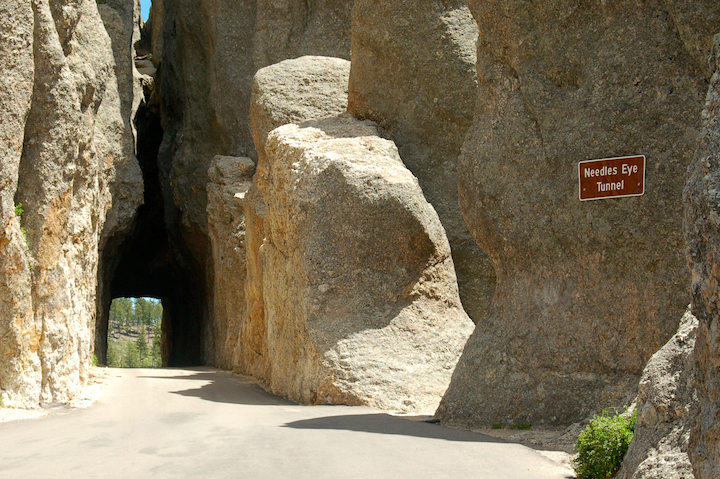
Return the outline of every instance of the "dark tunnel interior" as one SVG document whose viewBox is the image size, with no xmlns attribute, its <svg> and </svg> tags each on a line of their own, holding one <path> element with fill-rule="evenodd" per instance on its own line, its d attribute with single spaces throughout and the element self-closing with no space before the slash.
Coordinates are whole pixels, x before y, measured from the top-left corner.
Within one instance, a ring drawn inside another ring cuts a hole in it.
<svg viewBox="0 0 720 479">
<path fill-rule="evenodd" d="M 166 211 L 158 164 L 158 154 L 163 137 L 159 107 L 153 103 L 142 105 L 137 111 L 136 124 L 138 133 L 137 156 L 142 171 L 144 183 L 144 204 L 139 207 L 134 223 L 130 230 L 109 239 L 102 251 L 99 276 L 99 281 L 104 283 L 101 288 L 100 304 L 96 329 L 95 353 L 100 364 L 107 364 L 107 336 L 110 304 L 113 299 L 121 297 L 153 297 L 161 299 L 163 306 L 162 337 L 162 365 L 173 367 L 197 366 L 203 363 L 202 339 L 203 329 L 202 323 L 205 297 L 204 274 L 198 265 L 193 263 L 189 254 L 183 254 L 182 238 L 174 238 L 168 232 Z"/>
</svg>

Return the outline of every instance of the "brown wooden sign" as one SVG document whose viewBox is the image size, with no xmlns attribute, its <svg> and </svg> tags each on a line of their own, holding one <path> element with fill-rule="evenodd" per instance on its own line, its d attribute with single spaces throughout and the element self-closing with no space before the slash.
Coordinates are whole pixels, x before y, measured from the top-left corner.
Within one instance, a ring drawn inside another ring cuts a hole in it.
<svg viewBox="0 0 720 479">
<path fill-rule="evenodd" d="M 581 201 L 636 196 L 644 195 L 645 179 L 645 155 L 579 161 L 579 195 Z"/>
</svg>

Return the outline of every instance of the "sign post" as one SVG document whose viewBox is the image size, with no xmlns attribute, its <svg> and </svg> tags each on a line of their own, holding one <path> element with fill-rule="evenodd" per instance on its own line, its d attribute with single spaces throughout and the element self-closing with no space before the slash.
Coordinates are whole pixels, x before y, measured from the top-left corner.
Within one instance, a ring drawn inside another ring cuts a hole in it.
<svg viewBox="0 0 720 479">
<path fill-rule="evenodd" d="M 645 187 L 645 155 L 632 156 L 580 161 L 578 165 L 579 183 L 579 196 L 581 201 L 637 196 L 643 196 Z"/>
</svg>

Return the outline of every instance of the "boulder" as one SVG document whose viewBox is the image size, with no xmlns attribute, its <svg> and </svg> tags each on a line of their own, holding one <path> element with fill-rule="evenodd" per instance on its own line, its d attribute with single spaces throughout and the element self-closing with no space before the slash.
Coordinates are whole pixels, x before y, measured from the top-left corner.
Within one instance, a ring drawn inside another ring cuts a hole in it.
<svg viewBox="0 0 720 479">
<path fill-rule="evenodd" d="M 458 201 L 457 160 L 468 129 L 472 123 L 477 87 L 475 68 L 478 30 L 465 0 L 442 1 L 438 0 L 356 0 L 353 8 L 352 27 L 352 65 L 350 80 L 348 111 L 357 118 L 374 120 L 396 144 L 404 162 L 418 179 L 426 197 L 436 210 L 446 230 L 452 250 L 463 305 L 472 319 L 477 323 L 488 309 L 495 287 L 495 275 L 489 258 L 475 243 L 462 217 Z"/>
<path fill-rule="evenodd" d="M 452 259 L 444 230 L 432 206 L 424 198 L 416 178 L 404 167 L 393 142 L 380 138 L 374 125 L 345 116 L 280 127 L 271 132 L 266 143 L 267 171 L 255 180 L 265 202 L 264 239 L 261 249 L 263 272 L 263 297 L 269 385 L 273 392 L 309 404 L 362 404 L 405 412 L 432 412 L 441 398 L 463 346 L 474 326 L 460 305 Z"/>
<path fill-rule="evenodd" d="M 312 56 L 305 56 L 297 59 L 286 60 L 258 70 L 253 80 L 250 110 L 250 118 L 254 142 L 260 165 L 264 162 L 264 145 L 270 131 L 286 124 L 327 117 L 336 117 L 347 110 L 348 81 L 350 72 L 350 62 L 339 58 Z"/>
<path fill-rule="evenodd" d="M 579 421 L 604 408 L 629 404 L 634 399 L 642 370 L 652 354 L 674 334 L 687 301 L 687 279 L 683 255 L 681 190 L 700 127 L 698 118 L 707 79 L 691 50 L 709 45 L 711 35 L 705 23 L 695 21 L 694 11 L 714 12 L 716 20 L 720 4 L 714 1 L 670 2 L 669 12 L 654 4 L 631 5 L 623 3 L 556 1 L 530 5 L 520 0 L 501 3 L 470 0 L 469 5 L 482 33 L 478 46 L 478 96 L 475 119 L 464 144 L 458 167 L 461 208 L 472 235 L 496 265 L 497 289 L 490 310 L 469 341 L 438 414 L 446 423 L 461 424 L 524 423 L 566 425 Z M 647 158 L 646 187 L 644 196 L 579 202 L 578 161 L 640 154 Z M 678 35 L 676 28 L 693 35 Z"/>
<path fill-rule="evenodd" d="M 695 357 L 693 352 L 698 321 L 688 309 L 682 319 L 677 333 L 657 352 L 652 356 L 644 370 L 635 402 L 635 408 L 638 415 L 633 438 L 624 460 L 622 468 L 617 475 L 617 479 L 694 479 L 692 468 L 688 455 L 688 440 L 697 412 L 697 397 L 694 382 L 694 369 Z"/>
<path fill-rule="evenodd" d="M 717 478 L 720 467 L 720 369 L 720 232 L 720 141 L 720 35 L 716 35 L 710 63 L 715 72 L 711 79 L 702 116 L 704 128 L 691 165 L 685 191 L 685 222 L 687 246 L 687 255 L 692 273 L 692 311 L 699 320 L 695 346 L 698 413 L 690 439 L 689 453 L 695 475 L 699 479 Z"/>
<path fill-rule="evenodd" d="M 260 249 L 265 238 L 265 205 L 262 193 L 256 185 L 267 173 L 267 162 L 265 156 L 265 145 L 269 132 L 278 127 L 290 123 L 337 116 L 345 111 L 347 104 L 347 88 L 350 65 L 347 60 L 327 57 L 306 56 L 297 59 L 287 60 L 258 70 L 253 81 L 250 115 L 253 136 L 259 161 L 253 186 L 244 198 L 243 210 L 246 226 L 247 290 L 235 290 L 235 296 L 245 295 L 247 316 L 241 328 L 240 341 L 233 365 L 235 370 L 263 379 L 269 378 L 265 315 L 263 293 L 263 261 Z"/>
</svg>

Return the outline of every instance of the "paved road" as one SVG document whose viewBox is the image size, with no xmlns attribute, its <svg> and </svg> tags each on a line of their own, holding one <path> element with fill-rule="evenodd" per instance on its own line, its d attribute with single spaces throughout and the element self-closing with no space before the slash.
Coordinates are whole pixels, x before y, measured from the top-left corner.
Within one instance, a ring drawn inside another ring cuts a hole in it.
<svg viewBox="0 0 720 479">
<path fill-rule="evenodd" d="M 334 406 L 300 406 L 267 393 L 247 380 L 227 373 L 205 369 L 117 370 L 101 398 L 89 409 L 65 411 L 37 419 L 0 423 L 0 478 L 139 478 L 144 477 L 175 478 L 196 477 L 219 478 L 388 478 L 565 479 L 565 470 L 531 449 L 473 433 L 391 416 L 373 408 Z"/>
</svg>

